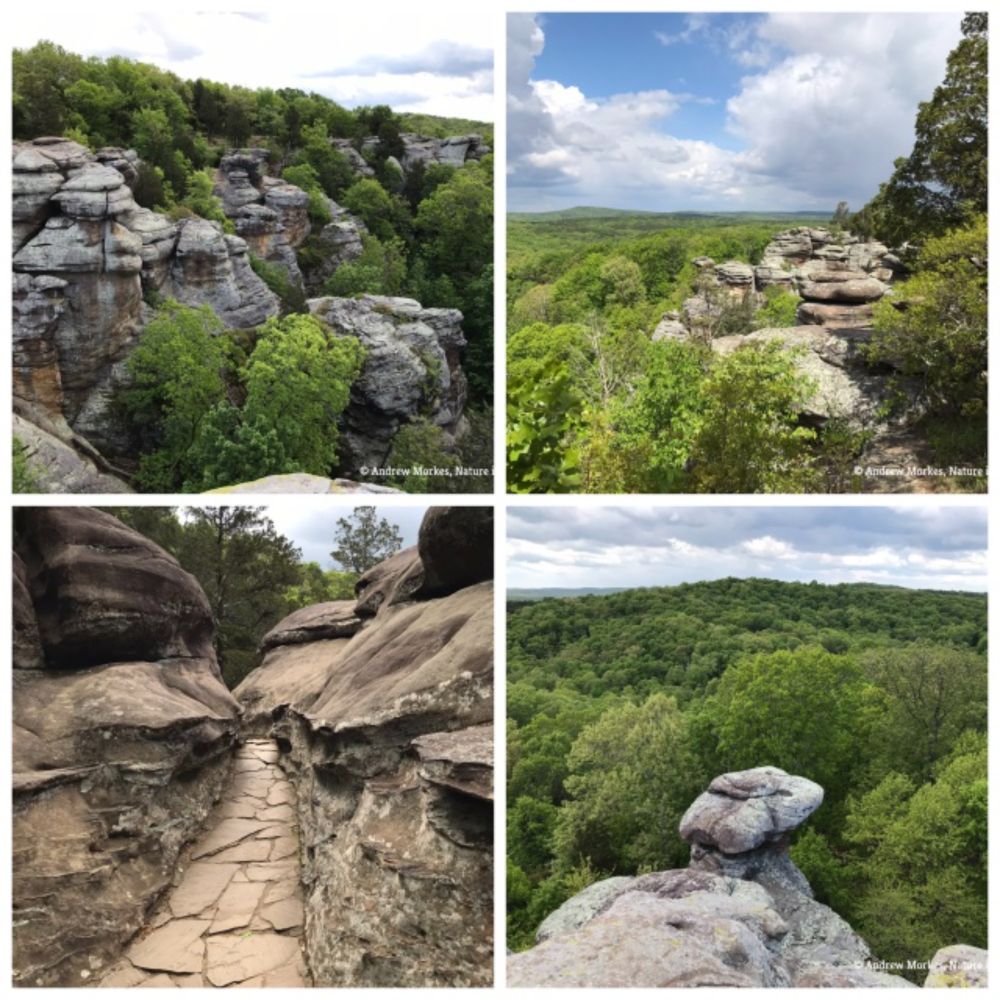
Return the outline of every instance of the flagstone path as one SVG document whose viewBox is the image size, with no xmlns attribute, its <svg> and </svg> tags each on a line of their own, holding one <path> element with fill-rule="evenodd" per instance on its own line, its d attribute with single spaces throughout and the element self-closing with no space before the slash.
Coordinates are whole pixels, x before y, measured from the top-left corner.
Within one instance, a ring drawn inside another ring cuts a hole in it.
<svg viewBox="0 0 1000 1000">
<path fill-rule="evenodd" d="M 295 791 L 278 763 L 278 747 L 271 740 L 249 740 L 237 751 L 231 783 L 210 816 L 203 837 L 182 855 L 174 885 L 147 925 L 128 946 L 123 957 L 98 983 L 103 987 L 310 987 L 302 950 L 303 909 L 299 868 L 299 839 L 295 816 Z"/>
</svg>

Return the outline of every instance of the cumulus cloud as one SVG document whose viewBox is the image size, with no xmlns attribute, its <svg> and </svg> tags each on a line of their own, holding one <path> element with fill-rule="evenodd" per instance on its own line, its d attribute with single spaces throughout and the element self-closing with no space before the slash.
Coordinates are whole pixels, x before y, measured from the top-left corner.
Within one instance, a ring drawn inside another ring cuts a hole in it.
<svg viewBox="0 0 1000 1000">
<path fill-rule="evenodd" d="M 511 209 L 550 208 L 582 203 L 653 209 L 825 209 L 843 198 L 859 207 L 891 172 L 893 161 L 912 147 L 915 110 L 942 78 L 947 55 L 961 35 L 958 14 L 777 14 L 725 21 L 708 15 L 689 15 L 681 32 L 656 35 L 669 52 L 679 45 L 696 45 L 747 70 L 726 104 L 726 126 L 738 148 L 672 135 L 670 118 L 683 104 L 704 99 L 663 89 L 598 98 L 555 80 L 535 79 L 535 62 L 544 49 L 546 35 L 537 17 L 521 13 L 508 18 L 508 173 Z"/>
<path fill-rule="evenodd" d="M 508 585 L 512 587 L 625 587 L 675 584 L 731 576 L 752 576 L 828 583 L 870 581 L 912 587 L 985 591 L 987 576 L 985 511 L 979 508 L 802 507 L 796 508 L 674 507 L 589 507 L 581 508 L 513 508 L 508 513 Z"/>
</svg>

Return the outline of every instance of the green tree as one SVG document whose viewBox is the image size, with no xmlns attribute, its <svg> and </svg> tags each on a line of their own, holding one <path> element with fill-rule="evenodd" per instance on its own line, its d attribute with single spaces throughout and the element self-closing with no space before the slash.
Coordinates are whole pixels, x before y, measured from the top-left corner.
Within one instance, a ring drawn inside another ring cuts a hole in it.
<svg viewBox="0 0 1000 1000">
<path fill-rule="evenodd" d="M 258 662 L 257 648 L 263 635 L 286 614 L 285 591 L 299 581 L 301 553 L 290 541 L 278 532 L 261 507 L 216 507 L 185 508 L 183 533 L 176 555 L 182 565 L 197 578 L 207 596 L 216 626 L 216 648 L 224 679 L 231 688 L 236 686 Z"/>
<path fill-rule="evenodd" d="M 116 406 L 121 412 L 142 456 L 136 478 L 141 487 L 152 492 L 173 492 L 189 474 L 188 457 L 209 412 L 226 397 L 225 374 L 232 362 L 229 343 L 223 335 L 223 324 L 208 307 L 190 308 L 169 300 L 159 309 L 147 326 L 126 364 L 129 380 L 117 397 Z"/>
<path fill-rule="evenodd" d="M 791 651 L 781 650 L 744 659 L 730 666 L 723 674 L 715 694 L 706 699 L 705 710 L 714 737 L 717 760 L 709 762 L 708 769 L 735 770 L 770 764 L 818 782 L 835 802 L 844 797 L 859 759 L 857 749 L 866 733 L 863 709 L 865 684 L 860 667 L 851 656 L 835 656 L 818 647 L 805 646 Z"/>
<path fill-rule="evenodd" d="M 401 240 L 394 239 L 384 242 L 377 237 L 369 234 L 362 234 L 362 253 L 356 258 L 340 265 L 326 282 L 323 289 L 324 294 L 344 297 L 362 293 L 394 296 L 403 293 L 407 277 L 406 247 Z"/>
<path fill-rule="evenodd" d="M 388 193 L 377 181 L 367 178 L 363 178 L 356 181 L 343 193 L 341 201 L 344 206 L 362 219 L 369 231 L 380 240 L 388 242 L 408 235 L 409 217 L 402 202 Z"/>
<path fill-rule="evenodd" d="M 985 734 L 968 734 L 938 769 L 934 780 L 918 787 L 902 775 L 888 774 L 877 788 L 852 803 L 845 832 L 846 839 L 864 853 L 860 866 L 863 888 L 853 914 L 856 928 L 883 960 L 927 962 L 943 943 L 958 941 L 982 948 L 987 946 L 987 751 Z"/>
<path fill-rule="evenodd" d="M 346 570 L 360 575 L 400 550 L 402 545 L 402 539 L 397 526 L 379 516 L 376 507 L 355 507 L 353 513 L 349 518 L 338 518 L 338 527 L 334 538 L 337 547 L 331 552 L 331 557 Z"/>
<path fill-rule="evenodd" d="M 874 650 L 863 661 L 865 673 L 875 686 L 870 699 L 870 711 L 874 717 L 871 739 L 879 770 L 905 773 L 918 782 L 929 780 L 936 764 L 949 753 L 960 736 L 967 731 L 986 731 L 987 667 L 984 657 L 970 651 L 944 647 L 913 645 L 907 647 Z"/>
<path fill-rule="evenodd" d="M 570 752 L 565 787 L 570 797 L 559 811 L 554 840 L 558 867 L 567 869 L 585 861 L 603 871 L 632 874 L 643 868 L 657 870 L 684 865 L 689 851 L 677 833 L 680 818 L 701 784 L 688 740 L 684 716 L 673 698 L 655 693 L 640 706 L 626 704 L 609 710 L 578 736 Z"/>
<path fill-rule="evenodd" d="M 692 452 L 692 476 L 699 491 L 721 493 L 800 492 L 811 484 L 810 447 L 816 436 L 813 430 L 799 425 L 798 416 L 815 385 L 795 368 L 795 355 L 778 342 L 745 345 L 713 362 L 702 388 L 705 402 L 701 422 Z"/>
<path fill-rule="evenodd" d="M 637 264 L 625 257 L 618 255 L 608 258 L 601 267 L 600 276 L 603 287 L 603 300 L 605 305 L 633 305 L 646 297 L 641 270 Z"/>
<path fill-rule="evenodd" d="M 354 596 L 354 587 L 359 575 L 349 571 L 323 570 L 317 562 L 302 563 L 299 568 L 300 577 L 299 581 L 286 589 L 283 596 L 290 610 L 317 604 L 341 600 L 352 600 Z"/>
<path fill-rule="evenodd" d="M 967 221 L 971 214 L 987 212 L 988 187 L 988 17 L 987 13 L 967 13 L 962 22 L 963 37 L 948 58 L 945 78 L 929 100 L 920 104 L 916 119 L 914 148 L 908 157 L 896 160 L 893 176 L 856 218 L 857 225 L 893 245 L 927 235 L 938 235 Z"/>
<path fill-rule="evenodd" d="M 927 240 L 918 256 L 916 275 L 894 288 L 894 295 L 875 305 L 876 336 L 869 352 L 873 362 L 891 361 L 906 378 L 916 380 L 935 413 L 971 426 L 972 451 L 985 455 L 987 399 L 987 283 L 988 249 L 987 216 L 978 215 L 966 226 Z"/>
</svg>

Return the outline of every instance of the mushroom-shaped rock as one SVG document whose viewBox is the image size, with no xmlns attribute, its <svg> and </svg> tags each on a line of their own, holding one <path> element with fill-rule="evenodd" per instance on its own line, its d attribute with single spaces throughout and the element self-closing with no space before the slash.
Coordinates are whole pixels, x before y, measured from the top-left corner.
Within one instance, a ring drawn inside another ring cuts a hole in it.
<svg viewBox="0 0 1000 1000">
<path fill-rule="evenodd" d="M 795 829 L 822 803 L 824 794 L 821 786 L 803 777 L 795 776 L 775 767 L 759 767 L 743 771 L 726 773 L 713 779 L 707 791 L 699 796 L 682 817 L 680 825 L 681 836 L 689 843 L 716 848 L 726 854 L 738 854 L 753 850 L 765 844 L 778 842 Z"/>
</svg>

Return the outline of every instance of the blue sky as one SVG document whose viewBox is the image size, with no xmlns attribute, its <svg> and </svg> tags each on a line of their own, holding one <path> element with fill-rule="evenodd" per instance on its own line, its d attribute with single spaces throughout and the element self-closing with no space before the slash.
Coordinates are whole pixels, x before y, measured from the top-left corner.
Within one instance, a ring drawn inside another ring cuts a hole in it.
<svg viewBox="0 0 1000 1000">
<path fill-rule="evenodd" d="M 947 54 L 960 37 L 960 14 L 824 13 L 710 14 L 508 14 L 508 207 L 512 210 L 547 210 L 582 204 L 653 210 L 832 210 L 841 198 L 859 208 L 891 172 L 893 159 L 910 152 L 916 108 L 943 78 Z"/>
<path fill-rule="evenodd" d="M 870 582 L 915 588 L 981 591 L 987 590 L 986 507 L 922 505 L 918 507 L 859 506 L 749 507 L 664 507 L 642 506 L 512 507 L 507 512 L 507 586 L 511 588 L 633 587 L 669 585 L 735 576 L 824 583 Z"/>
</svg>

